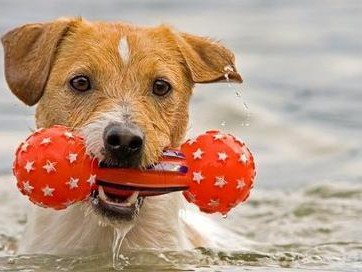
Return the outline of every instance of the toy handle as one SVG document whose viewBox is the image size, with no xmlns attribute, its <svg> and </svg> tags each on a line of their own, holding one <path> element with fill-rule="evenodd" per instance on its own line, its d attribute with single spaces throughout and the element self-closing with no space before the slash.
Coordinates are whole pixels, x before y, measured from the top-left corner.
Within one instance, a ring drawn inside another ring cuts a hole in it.
<svg viewBox="0 0 362 272">
<path fill-rule="evenodd" d="M 94 160 L 92 167 L 92 171 L 97 177 L 96 184 L 106 188 L 108 193 L 119 195 L 127 195 L 131 191 L 140 191 L 140 195 L 147 196 L 158 195 L 178 191 L 183 191 L 188 189 L 190 180 L 188 168 L 186 164 L 185 156 L 180 152 L 176 150 L 164 150 L 162 161 L 149 167 L 142 171 L 135 169 L 124 169 L 115 167 L 110 168 L 99 166 L 98 162 Z"/>
</svg>

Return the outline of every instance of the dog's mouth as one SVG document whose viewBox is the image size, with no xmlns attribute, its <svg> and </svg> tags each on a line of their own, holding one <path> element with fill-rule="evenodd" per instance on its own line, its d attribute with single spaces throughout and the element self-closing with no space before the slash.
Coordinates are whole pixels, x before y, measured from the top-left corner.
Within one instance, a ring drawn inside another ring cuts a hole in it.
<svg viewBox="0 0 362 272">
<path fill-rule="evenodd" d="M 137 216 L 142 205 L 145 197 L 151 197 L 184 190 L 188 189 L 187 175 L 188 169 L 186 164 L 184 155 L 178 151 L 169 149 L 163 151 L 162 158 L 160 162 L 152 164 L 144 169 L 133 167 L 120 167 L 119 162 L 113 163 L 103 160 L 99 162 L 95 160 L 93 165 L 96 178 L 95 182 L 98 188 L 93 191 L 91 198 L 91 202 L 96 212 L 109 219 L 114 220 L 121 220 L 123 219 L 130 220 Z"/>
<path fill-rule="evenodd" d="M 144 200 L 144 196 L 141 196 L 139 190 L 130 190 L 125 195 L 109 192 L 109 183 L 105 183 L 106 188 L 97 180 L 98 189 L 93 191 L 91 197 L 91 202 L 95 212 L 108 220 L 114 221 L 125 220 L 129 221 L 137 217 Z M 110 169 L 139 169 L 139 159 L 138 157 L 131 160 L 122 159 L 113 157 L 106 153 L 105 152 L 103 160 L 99 162 L 99 168 Z"/>
<path fill-rule="evenodd" d="M 134 191 L 128 196 L 122 196 L 110 194 L 105 192 L 102 186 L 98 186 L 98 190 L 93 191 L 91 198 L 91 202 L 93 206 L 97 212 L 111 220 L 118 220 L 120 219 L 131 220 L 139 214 L 139 210 L 143 203 L 144 197 L 140 196 L 138 191 Z"/>
</svg>

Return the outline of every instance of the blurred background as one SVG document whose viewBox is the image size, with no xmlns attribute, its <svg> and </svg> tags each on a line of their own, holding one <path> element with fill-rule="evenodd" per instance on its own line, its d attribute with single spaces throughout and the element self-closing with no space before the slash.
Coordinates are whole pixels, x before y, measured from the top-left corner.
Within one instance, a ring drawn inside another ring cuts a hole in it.
<svg viewBox="0 0 362 272">
<path fill-rule="evenodd" d="M 1 1 L 0 2 L 0 34 L 25 23 L 47 21 L 63 16 L 82 16 L 90 20 L 121 20 L 144 25 L 170 24 L 180 30 L 217 39 L 234 51 L 237 57 L 237 66 L 245 81 L 243 85 L 230 88 L 224 84 L 197 86 L 192 104 L 193 114 L 197 108 L 197 116 L 191 115 L 190 134 L 213 128 L 223 128 L 246 140 L 252 148 L 258 160 L 259 169 L 258 178 L 259 186 L 276 187 L 293 187 L 316 181 L 361 181 L 362 157 L 361 141 L 362 119 L 362 38 L 360 30 L 362 9 L 362 3 L 358 1 L 225 1 L 212 0 L 208 1 L 121 1 L 117 0 L 95 1 Z M 0 173 L 9 172 L 12 150 L 33 126 L 33 109 L 23 106 L 9 91 L 3 77 L 0 78 L 0 122 L 1 142 L 6 144 L 0 147 Z M 237 99 L 236 91 L 241 91 L 241 98 Z M 244 102 L 250 110 L 245 111 Z M 2 72 L 2 50 L 0 68 Z"/>
<path fill-rule="evenodd" d="M 244 229 L 234 231 L 253 240 L 270 243 L 263 251 L 281 252 L 272 246 L 290 244 L 307 245 L 287 250 L 305 254 L 306 258 L 316 255 L 322 258 L 335 258 L 342 268 L 359 269 L 358 264 L 361 260 L 362 166 L 362 136 L 362 1 L 356 0 L 312 0 L 296 1 L 190 0 L 178 1 L 146 0 L 132 1 L 110 0 L 98 1 L 42 0 L 28 1 L 0 0 L 0 34 L 25 23 L 46 21 L 65 16 L 81 16 L 90 20 L 120 20 L 143 25 L 155 25 L 167 23 L 182 31 L 218 39 L 236 54 L 237 67 L 245 81 L 242 85 L 214 84 L 210 85 L 197 85 L 191 103 L 191 116 L 188 137 L 212 128 L 223 129 L 245 140 L 255 155 L 257 166 L 257 176 L 255 192 L 248 204 L 232 214 L 226 221 L 241 224 Z M 9 189 L 12 157 L 16 147 L 34 127 L 33 109 L 22 105 L 9 91 L 2 75 L 0 81 L 0 194 L 0 240 L 0 254 L 2 241 L 16 240 L 22 230 L 25 220 L 22 201 L 14 189 Z M 313 248 L 326 243 L 332 244 L 332 249 L 309 252 Z M 3 52 L 0 48 L 0 74 L 3 74 Z"/>
</svg>

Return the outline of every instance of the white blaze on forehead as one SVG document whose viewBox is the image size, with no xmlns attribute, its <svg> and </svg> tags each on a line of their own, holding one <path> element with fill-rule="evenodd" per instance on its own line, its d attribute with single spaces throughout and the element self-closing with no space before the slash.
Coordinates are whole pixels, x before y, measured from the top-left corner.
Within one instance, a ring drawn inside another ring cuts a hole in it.
<svg viewBox="0 0 362 272">
<path fill-rule="evenodd" d="M 118 48 L 119 50 L 119 54 L 124 63 L 127 63 L 129 60 L 129 55 L 130 53 L 129 48 L 128 41 L 126 37 L 122 37 L 120 40 Z"/>
</svg>

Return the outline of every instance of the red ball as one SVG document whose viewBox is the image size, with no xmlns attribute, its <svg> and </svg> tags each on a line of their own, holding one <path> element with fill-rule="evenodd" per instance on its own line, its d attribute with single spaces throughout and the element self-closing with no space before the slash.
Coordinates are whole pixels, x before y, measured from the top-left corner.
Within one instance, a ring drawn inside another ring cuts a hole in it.
<svg viewBox="0 0 362 272">
<path fill-rule="evenodd" d="M 17 185 L 19 189 L 23 194 L 28 196 L 31 201 L 36 204 L 43 207 L 50 207 L 56 209 L 63 209 L 73 203 L 86 199 L 95 185 L 95 176 L 91 174 L 91 159 L 85 152 L 85 148 L 82 137 L 75 134 L 65 127 L 61 126 L 56 126 L 46 129 L 40 129 L 35 132 L 24 142 L 20 145 L 16 152 L 16 157 L 13 166 L 13 172 L 17 179 Z"/>
<path fill-rule="evenodd" d="M 231 135 L 222 133 L 218 131 L 208 131 L 195 139 L 189 140 L 183 144 L 181 148 L 186 157 L 190 176 L 189 190 L 184 192 L 184 196 L 188 201 L 197 205 L 201 211 L 208 213 L 220 212 L 222 214 L 226 214 L 234 207 L 248 198 L 256 174 L 253 156 L 245 144 Z"/>
</svg>

